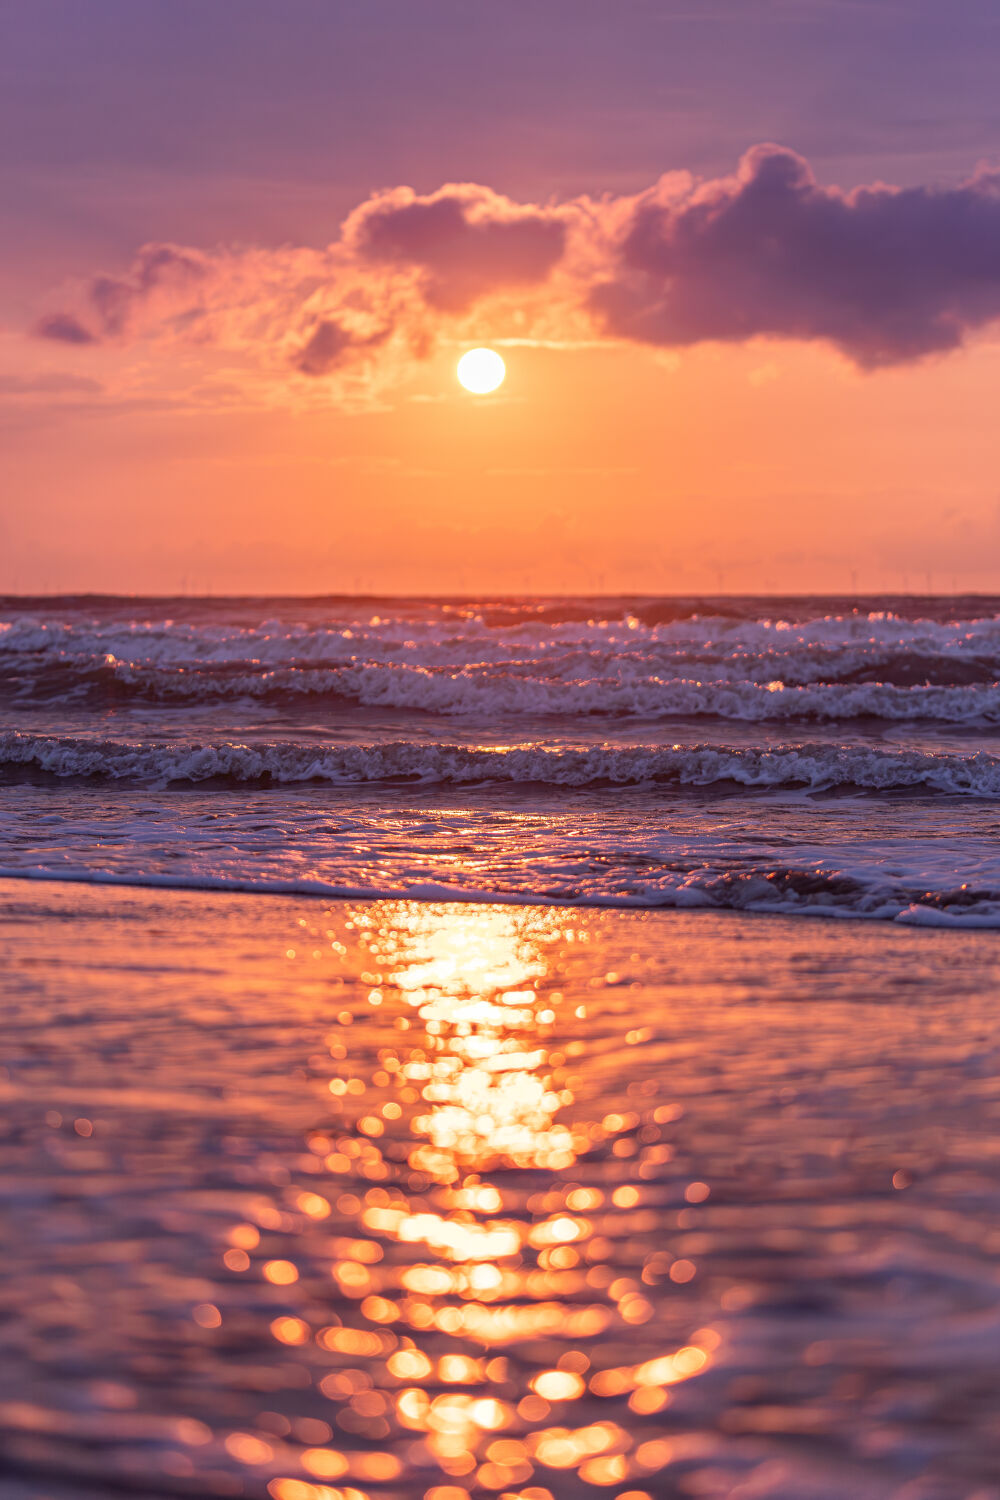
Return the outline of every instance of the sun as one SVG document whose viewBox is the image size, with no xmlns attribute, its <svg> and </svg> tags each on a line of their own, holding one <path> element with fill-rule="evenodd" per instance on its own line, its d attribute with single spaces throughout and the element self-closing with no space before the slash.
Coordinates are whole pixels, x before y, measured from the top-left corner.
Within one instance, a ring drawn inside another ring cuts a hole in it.
<svg viewBox="0 0 1000 1500">
<path fill-rule="evenodd" d="M 462 386 L 471 393 L 479 395 L 487 394 L 497 389 L 505 378 L 506 370 L 504 361 L 498 353 L 486 347 L 478 347 L 467 351 L 460 359 L 457 366 L 457 377 Z"/>
</svg>

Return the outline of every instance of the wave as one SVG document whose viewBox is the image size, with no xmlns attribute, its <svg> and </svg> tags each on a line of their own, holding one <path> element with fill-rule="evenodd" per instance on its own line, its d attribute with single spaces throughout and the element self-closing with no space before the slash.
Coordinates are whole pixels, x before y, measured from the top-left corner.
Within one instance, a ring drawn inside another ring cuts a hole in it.
<svg viewBox="0 0 1000 1500">
<path fill-rule="evenodd" d="M 352 701 L 362 706 L 482 718 L 514 716 L 549 717 L 605 716 L 650 718 L 699 717 L 755 722 L 869 719 L 991 724 L 1000 723 L 1000 684 L 955 686 L 898 687 L 878 682 L 787 687 L 779 678 L 766 683 L 713 681 L 628 674 L 617 661 L 614 672 L 563 679 L 473 667 L 454 672 L 420 667 L 371 664 L 328 670 L 289 668 L 259 673 L 151 673 L 128 667 L 115 668 L 115 686 L 151 701 L 215 702 L 221 699 L 261 699 L 274 704 L 293 703 L 304 698 Z"/>
<path fill-rule="evenodd" d="M 501 668 L 479 664 L 455 669 L 369 662 L 349 666 L 320 668 L 296 665 L 271 669 L 244 663 L 223 667 L 152 668 L 119 661 L 60 663 L 15 674 L 0 669 L 0 688 L 9 699 L 103 706 L 118 703 L 207 706 L 248 701 L 279 707 L 324 703 L 462 717 L 528 717 L 709 718 L 750 723 L 870 720 L 986 726 L 1000 724 L 1000 683 L 980 666 L 965 663 L 963 684 L 899 685 L 871 679 L 874 669 L 839 665 L 844 680 L 795 685 L 779 677 L 764 681 L 730 680 L 726 676 L 662 678 L 645 663 L 619 657 L 559 663 L 560 671 L 541 677 L 535 662 L 508 662 Z"/>
<path fill-rule="evenodd" d="M 429 605 L 384 613 L 354 605 L 354 616 L 332 620 L 265 620 L 260 623 L 207 619 L 42 618 L 31 613 L 0 621 L 0 699 L 11 705 L 59 704 L 68 710 L 133 704 L 157 706 L 249 703 L 291 710 L 322 705 L 468 717 L 708 718 L 753 723 L 866 720 L 991 726 L 1000 723 L 1000 617 L 905 620 L 885 610 L 793 619 L 673 612 L 665 622 L 626 611 L 592 618 L 582 603 L 557 620 L 539 606 L 518 605 L 503 630 L 489 623 L 490 610 Z"/>
<path fill-rule="evenodd" d="M 286 742 L 255 745 L 235 743 L 136 743 L 8 732 L 0 735 L 0 777 L 7 780 L 40 776 L 156 785 L 216 782 L 232 785 L 267 785 L 407 783 L 456 786 L 495 783 L 560 787 L 668 786 L 702 788 L 734 786 L 756 789 L 886 793 L 917 792 L 986 798 L 1000 797 L 1000 758 L 982 751 L 969 755 L 816 743 L 778 747 L 644 746 L 551 747 L 536 745 L 489 748 L 411 741 L 317 747 Z"/>
<path fill-rule="evenodd" d="M 427 606 L 421 616 L 365 610 L 323 621 L 300 621 L 260 616 L 252 624 L 166 617 L 110 619 L 0 614 L 0 655 L 37 654 L 54 660 L 72 656 L 106 657 L 162 665 L 247 662 L 278 665 L 294 660 L 316 664 L 342 662 L 358 654 L 380 656 L 467 652 L 470 659 L 501 660 L 511 653 L 577 648 L 586 650 L 646 648 L 728 654 L 852 648 L 929 654 L 984 653 L 995 658 L 1000 651 L 1000 615 L 982 615 L 944 619 L 905 619 L 887 610 L 789 618 L 766 612 L 755 617 L 705 613 L 674 615 L 661 620 L 627 612 L 607 617 L 577 611 L 555 619 L 549 613 L 521 612 L 506 630 L 496 631 L 482 614 Z"/>
<path fill-rule="evenodd" d="M 824 629 L 832 624 L 843 632 L 858 634 L 868 629 L 924 632 L 970 625 L 978 629 L 1000 621 L 1000 596 L 969 594 L 939 595 L 701 595 L 679 596 L 617 595 L 458 597 L 352 595 L 316 596 L 108 596 L 92 595 L 22 596 L 0 595 L 0 624 L 49 629 L 100 630 L 224 632 L 329 631 L 360 623 L 414 630 L 437 624 L 448 630 L 477 630 L 497 636 L 520 630 L 613 627 L 699 631 L 707 624 L 736 631 L 761 625 L 783 631 Z"/>
<path fill-rule="evenodd" d="M 622 889 L 587 889 L 584 884 L 532 885 L 530 877 L 518 888 L 492 883 L 487 872 L 474 884 L 405 876 L 396 881 L 365 882 L 260 873 L 219 874 L 208 871 L 111 870 L 63 864 L 55 865 L 0 865 L 0 879 L 279 896 L 304 896 L 350 900 L 399 900 L 612 909 L 740 911 L 753 914 L 877 921 L 932 928 L 1000 929 L 1000 884 L 979 890 L 960 884 L 936 891 L 831 871 L 782 865 L 729 872 L 661 870 L 645 880 L 622 880 Z"/>
</svg>

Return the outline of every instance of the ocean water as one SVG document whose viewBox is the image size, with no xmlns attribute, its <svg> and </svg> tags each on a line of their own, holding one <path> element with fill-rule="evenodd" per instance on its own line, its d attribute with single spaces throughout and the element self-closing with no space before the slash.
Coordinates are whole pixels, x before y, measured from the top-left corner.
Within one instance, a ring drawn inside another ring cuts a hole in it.
<svg viewBox="0 0 1000 1500">
<path fill-rule="evenodd" d="M 1000 1049 L 995 1016 L 1000 963 L 994 934 L 716 913 L 268 896 L 0 881 L 0 1338 L 0 1497 L 5 1500 L 616 1500 L 999 1500 Z"/>
<path fill-rule="evenodd" d="M 0 1500 L 494 1500 L 999 1500 L 1000 1182 L 996 935 L 1000 916 L 1000 600 L 19 600 L 0 600 Z"/>
<path fill-rule="evenodd" d="M 1000 598 L 533 599 L 455 600 L 239 598 L 226 600 L 82 598 L 0 599 L 0 871 L 4 876 L 361 897 L 412 897 L 574 905 L 726 908 L 939 925 L 1000 927 Z"/>
</svg>

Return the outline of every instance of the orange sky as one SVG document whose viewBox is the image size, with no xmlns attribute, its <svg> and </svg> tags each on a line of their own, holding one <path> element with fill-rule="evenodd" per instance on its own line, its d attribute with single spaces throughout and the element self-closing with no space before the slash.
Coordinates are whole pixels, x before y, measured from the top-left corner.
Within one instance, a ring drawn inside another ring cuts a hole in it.
<svg viewBox="0 0 1000 1500">
<path fill-rule="evenodd" d="M 118 352 L 60 349 L 58 361 L 30 350 L 39 370 L 86 379 L 112 365 L 124 391 L 114 404 L 77 390 L 24 398 L 5 441 L 6 511 L 0 587 L 13 590 L 181 591 L 726 591 L 914 588 L 1000 589 L 1000 431 L 994 413 L 1000 346 L 987 343 L 922 365 L 862 375 L 829 350 L 776 343 L 664 353 L 630 346 L 565 350 L 507 347 L 508 380 L 496 396 L 476 399 L 460 391 L 452 371 L 457 350 L 443 349 L 371 409 L 345 410 L 310 397 L 309 406 L 182 399 L 175 388 L 198 378 L 190 368 L 169 382 L 153 360 L 138 365 Z"/>
<path fill-rule="evenodd" d="M 957 17 L 921 0 L 902 19 L 895 7 L 764 3 L 750 11 L 722 0 L 628 0 L 619 26 L 592 0 L 457 11 L 452 0 L 377 0 L 350 12 L 303 0 L 291 11 L 242 0 L 237 68 L 230 0 L 209 12 L 187 0 L 106 0 L 86 13 L 68 0 L 42 0 L 0 19 L 0 128 L 13 147 L 0 167 L 14 231 L 0 254 L 0 591 L 370 592 L 1000 590 L 1000 428 L 995 415 L 1000 333 L 1000 178 L 982 163 L 1000 159 L 1000 112 L 990 58 L 996 12 L 975 0 Z M 496 396 L 475 399 L 458 388 L 453 369 L 463 349 L 482 342 L 502 349 L 510 373 Z"/>
</svg>

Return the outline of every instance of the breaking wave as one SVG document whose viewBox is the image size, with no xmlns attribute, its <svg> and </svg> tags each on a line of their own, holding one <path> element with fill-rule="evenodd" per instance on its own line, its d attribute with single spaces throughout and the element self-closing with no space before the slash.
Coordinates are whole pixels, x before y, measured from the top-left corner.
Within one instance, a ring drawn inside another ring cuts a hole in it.
<svg viewBox="0 0 1000 1500">
<path fill-rule="evenodd" d="M 100 708 L 117 704 L 206 705 L 247 701 L 278 707 L 322 703 L 471 717 L 536 716 L 704 717 L 751 722 L 871 720 L 1000 725 L 1000 619 L 908 620 L 883 611 L 793 621 L 693 614 L 660 622 L 628 612 L 611 618 L 559 618 L 520 613 L 503 629 L 489 622 L 489 610 L 462 614 L 429 604 L 421 616 L 367 614 L 339 623 L 269 621 L 255 626 L 225 621 L 13 618 L 0 622 L 0 699 L 10 703 L 59 703 Z"/>
<path fill-rule="evenodd" d="M 794 685 L 775 677 L 765 682 L 719 678 L 665 678 L 625 659 L 563 663 L 580 675 L 537 676 L 537 665 L 476 666 L 454 669 L 371 662 L 334 668 L 291 666 L 269 669 L 239 664 L 226 669 L 148 667 L 115 661 L 52 664 L 15 679 L 0 672 L 0 687 L 17 696 L 49 702 L 78 697 L 96 706 L 122 701 L 194 706 L 251 700 L 279 707 L 322 702 L 462 717 L 563 717 L 710 718 L 747 722 L 880 720 L 968 725 L 1000 725 L 1000 683 L 995 681 L 900 686 L 880 681 L 847 681 Z"/>
<path fill-rule="evenodd" d="M 875 793 L 918 792 L 985 798 L 1000 798 L 1000 758 L 983 751 L 967 755 L 816 743 L 776 747 L 646 746 L 563 748 L 534 745 L 488 748 L 411 741 L 314 747 L 292 743 L 134 743 L 33 735 L 12 730 L 0 736 L 0 774 L 7 780 L 26 775 L 151 784 L 223 782 L 238 785 L 413 783 L 452 785 L 499 783 L 560 787 L 633 786 L 654 785 L 707 788 L 729 784 L 748 788 Z"/>
</svg>

